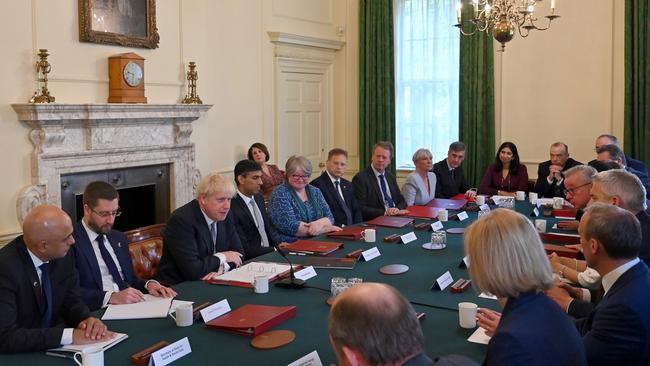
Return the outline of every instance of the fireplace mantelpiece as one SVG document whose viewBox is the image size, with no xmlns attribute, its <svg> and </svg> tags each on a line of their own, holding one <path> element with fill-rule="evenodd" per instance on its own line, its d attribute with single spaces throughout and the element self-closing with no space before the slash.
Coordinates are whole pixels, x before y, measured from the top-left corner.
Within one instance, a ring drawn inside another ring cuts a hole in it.
<svg viewBox="0 0 650 366">
<path fill-rule="evenodd" d="M 180 206 L 193 198 L 200 174 L 195 168 L 195 156 L 194 145 L 190 141 L 193 122 L 210 109 L 212 105 L 156 104 L 12 104 L 19 121 L 30 127 L 29 138 L 34 147 L 31 162 L 31 185 L 24 187 L 18 195 L 16 208 L 19 222 L 34 206 L 45 203 L 61 205 L 61 174 L 161 164 L 171 164 L 171 208 Z"/>
</svg>

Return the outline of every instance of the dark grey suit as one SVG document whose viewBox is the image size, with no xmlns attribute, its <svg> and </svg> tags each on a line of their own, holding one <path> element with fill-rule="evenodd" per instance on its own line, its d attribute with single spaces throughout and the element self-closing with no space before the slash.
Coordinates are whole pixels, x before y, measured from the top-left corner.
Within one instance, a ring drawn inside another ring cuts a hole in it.
<svg viewBox="0 0 650 366">
<path fill-rule="evenodd" d="M 313 180 L 310 184 L 320 189 L 334 217 L 336 226 L 349 225 L 361 222 L 363 221 L 361 210 L 358 205 L 354 193 L 352 183 L 343 178 L 340 178 L 340 188 L 343 194 L 343 200 L 336 199 L 340 196 L 330 178 L 327 172 L 323 172 L 319 177 Z M 345 210 L 348 210 L 350 217 L 350 223 Z"/>
<path fill-rule="evenodd" d="M 363 219 L 367 221 L 383 215 L 386 211 L 382 192 L 373 169 L 370 166 L 359 172 L 354 176 L 352 184 L 354 189 L 355 196 L 362 212 Z M 406 203 L 400 191 L 394 176 L 386 170 L 385 176 L 387 187 L 390 191 L 390 194 L 395 204 L 396 208 L 402 209 L 406 209 Z"/>
</svg>

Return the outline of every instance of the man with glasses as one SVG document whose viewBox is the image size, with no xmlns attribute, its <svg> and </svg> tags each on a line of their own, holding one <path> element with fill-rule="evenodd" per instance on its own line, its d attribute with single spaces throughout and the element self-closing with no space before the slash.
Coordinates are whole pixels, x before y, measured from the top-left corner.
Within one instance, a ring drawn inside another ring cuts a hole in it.
<svg viewBox="0 0 650 366">
<path fill-rule="evenodd" d="M 568 146 L 561 142 L 556 142 L 551 145 L 550 150 L 550 160 L 540 163 L 538 169 L 537 180 L 534 189 L 541 197 L 565 197 L 564 188 L 564 172 L 569 169 L 576 166 L 581 165 L 581 163 L 569 157 Z"/>
<path fill-rule="evenodd" d="M 597 172 L 593 167 L 586 165 L 580 165 L 564 171 L 564 195 L 569 202 L 577 209 L 576 220 L 560 220 L 557 224 L 559 228 L 570 230 L 577 230 L 579 221 L 582 215 L 583 209 L 586 207 L 590 200 L 590 195 L 589 193 L 592 186 L 593 178 Z"/>
<path fill-rule="evenodd" d="M 121 214 L 119 206 L 119 195 L 113 186 L 105 182 L 99 181 L 87 184 L 83 196 L 84 217 L 74 225 L 74 230 L 73 234 L 76 244 L 73 248 L 80 280 L 80 286 L 83 299 L 91 310 L 95 310 L 105 307 L 109 304 L 126 304 L 139 302 L 144 299 L 143 290 L 154 296 L 171 297 L 176 296 L 176 292 L 170 288 L 163 286 L 155 280 L 144 281 L 135 275 L 129 251 L 127 238 L 123 233 L 113 229 L 115 218 Z"/>
</svg>

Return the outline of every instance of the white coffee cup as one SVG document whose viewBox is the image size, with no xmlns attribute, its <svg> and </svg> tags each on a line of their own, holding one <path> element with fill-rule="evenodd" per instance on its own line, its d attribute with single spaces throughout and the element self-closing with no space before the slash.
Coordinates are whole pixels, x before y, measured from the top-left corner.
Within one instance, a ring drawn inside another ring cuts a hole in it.
<svg viewBox="0 0 650 366">
<path fill-rule="evenodd" d="M 562 209 L 564 204 L 564 198 L 560 197 L 554 197 L 553 200 L 553 208 L 556 209 Z"/>
<path fill-rule="evenodd" d="M 101 348 L 91 348 L 85 350 L 82 352 L 77 352 L 73 355 L 73 359 L 77 365 L 82 366 L 104 366 L 104 350 Z M 76 359 L 78 355 L 80 359 Z"/>
<path fill-rule="evenodd" d="M 193 304 L 184 304 L 177 307 L 175 311 L 175 315 L 170 313 L 170 315 L 175 321 L 177 326 L 181 327 L 185 327 L 189 326 L 193 324 Z"/>
<path fill-rule="evenodd" d="M 448 221 L 448 211 L 444 209 L 443 210 L 439 210 L 437 215 L 439 221 L 444 222 Z"/>
<path fill-rule="evenodd" d="M 458 304 L 459 312 L 459 323 L 462 328 L 472 329 L 476 327 L 476 319 L 478 307 L 477 304 L 468 302 L 462 302 Z"/>
<path fill-rule="evenodd" d="M 525 200 L 525 192 L 523 191 L 516 191 L 516 200 L 521 201 Z"/>
<path fill-rule="evenodd" d="M 374 229 L 365 229 L 362 233 L 362 237 L 366 243 L 374 243 L 376 240 L 376 230 Z"/>
<path fill-rule="evenodd" d="M 536 204 L 536 202 L 538 198 L 538 194 L 535 192 L 529 192 L 529 202 L 532 204 Z"/>
<path fill-rule="evenodd" d="M 254 292 L 257 293 L 268 293 L 269 289 L 269 280 L 267 276 L 255 276 L 254 279 Z"/>
<path fill-rule="evenodd" d="M 541 233 L 545 233 L 546 231 L 546 220 L 540 219 L 536 219 L 534 223 L 537 230 L 537 231 Z"/>
<path fill-rule="evenodd" d="M 485 204 L 486 197 L 483 195 L 477 195 L 475 198 L 475 200 L 476 204 L 480 206 Z"/>
</svg>

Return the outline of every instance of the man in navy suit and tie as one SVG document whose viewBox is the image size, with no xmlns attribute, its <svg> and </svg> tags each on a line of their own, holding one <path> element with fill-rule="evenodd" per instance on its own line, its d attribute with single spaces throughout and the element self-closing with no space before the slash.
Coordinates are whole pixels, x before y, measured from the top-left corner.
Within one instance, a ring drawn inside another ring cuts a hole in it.
<svg viewBox="0 0 650 366">
<path fill-rule="evenodd" d="M 107 182 L 97 181 L 87 185 L 83 195 L 84 215 L 82 219 L 74 225 L 74 236 L 76 244 L 72 249 L 76 259 L 76 265 L 80 278 L 80 285 L 82 296 L 89 308 L 93 311 L 111 304 L 126 304 L 138 302 L 143 300 L 143 290 L 154 296 L 171 297 L 176 296 L 176 292 L 170 288 L 162 286 L 155 280 L 144 281 L 136 276 L 134 272 L 126 236 L 121 232 L 112 229 L 116 218 L 120 213 L 118 191 Z"/>
<path fill-rule="evenodd" d="M 320 189 L 335 219 L 334 225 L 341 227 L 358 223 L 363 221 L 361 211 L 355 199 L 352 184 L 347 180 L 342 177 L 347 170 L 347 161 L 348 155 L 347 151 L 339 148 L 334 148 L 328 152 L 328 159 L 326 163 L 326 170 L 317 178 L 313 180 L 310 184 Z"/>
<path fill-rule="evenodd" d="M 373 148 L 370 166 L 356 174 L 353 179 L 353 185 L 355 196 L 362 212 L 363 219 L 367 221 L 383 215 L 389 216 L 406 214 L 406 202 L 401 193 L 397 184 L 396 178 L 386 170 L 390 163 L 393 156 L 394 147 L 392 143 L 387 141 L 379 141 Z"/>
<path fill-rule="evenodd" d="M 237 193 L 231 201 L 231 209 L 229 214 L 232 218 L 244 250 L 246 260 L 274 251 L 274 247 L 278 244 L 273 239 L 271 233 L 272 228 L 267 214 L 263 196 L 260 192 L 262 184 L 262 169 L 260 165 L 252 160 L 242 160 L 235 165 L 234 174 L 237 185 Z"/>
<path fill-rule="evenodd" d="M 432 170 L 436 175 L 437 180 L 435 197 L 448 199 L 459 194 L 463 194 L 468 198 L 473 198 L 476 194 L 476 190 L 471 188 L 465 177 L 461 165 L 464 160 L 466 151 L 466 146 L 462 141 L 457 141 L 450 144 L 447 158 L 435 163 Z"/>
<path fill-rule="evenodd" d="M 43 205 L 34 208 L 25 218 L 23 225 L 23 234 L 15 239 L 0 250 L 0 353 L 28 352 L 39 351 L 71 344 L 80 345 L 109 340 L 115 336 L 99 319 L 90 316 L 89 310 L 81 298 L 77 284 L 78 278 L 74 266 L 74 255 L 67 255 L 69 250 L 74 243 L 72 222 L 67 214 L 57 207 L 49 205 Z"/>
</svg>

